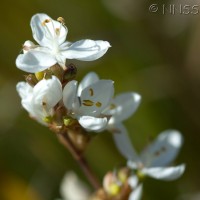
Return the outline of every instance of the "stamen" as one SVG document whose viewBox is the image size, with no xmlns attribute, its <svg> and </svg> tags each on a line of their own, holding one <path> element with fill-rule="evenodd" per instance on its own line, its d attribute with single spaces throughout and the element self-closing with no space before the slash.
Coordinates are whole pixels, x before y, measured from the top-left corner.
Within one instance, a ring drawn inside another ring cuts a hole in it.
<svg viewBox="0 0 200 200">
<path fill-rule="evenodd" d="M 90 100 L 83 100 L 83 103 L 82 104 L 86 106 L 93 106 L 94 104 L 94 102 Z"/>
<path fill-rule="evenodd" d="M 43 26 L 46 26 L 46 23 L 48 23 L 52 20 L 48 19 L 45 19 L 42 23 Z"/>
<path fill-rule="evenodd" d="M 65 22 L 64 18 L 60 17 L 58 17 L 57 20 L 59 22 L 63 25 L 65 24 Z"/>
<path fill-rule="evenodd" d="M 98 102 L 97 101 L 95 105 L 98 107 L 101 107 L 102 105 L 102 103 Z"/>
<path fill-rule="evenodd" d="M 55 31 L 57 36 L 58 35 L 59 37 L 60 33 L 60 28 L 56 28 Z"/>
<path fill-rule="evenodd" d="M 115 109 L 117 106 L 116 105 L 112 103 L 110 106 L 110 110 Z"/>
<path fill-rule="evenodd" d="M 90 96 L 93 96 L 94 94 L 94 92 L 92 88 L 90 88 L 89 91 L 90 92 Z"/>
</svg>

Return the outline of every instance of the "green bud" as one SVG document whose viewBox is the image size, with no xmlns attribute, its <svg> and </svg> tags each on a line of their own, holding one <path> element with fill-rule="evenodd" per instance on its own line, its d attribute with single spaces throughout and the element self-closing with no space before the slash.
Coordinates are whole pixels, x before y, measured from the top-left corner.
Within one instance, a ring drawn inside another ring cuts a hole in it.
<svg viewBox="0 0 200 200">
<path fill-rule="evenodd" d="M 75 122 L 76 121 L 72 118 L 66 117 L 64 117 L 63 122 L 65 126 L 72 126 Z"/>
<path fill-rule="evenodd" d="M 28 84 L 33 87 L 34 86 L 38 83 L 38 81 L 34 74 L 28 74 L 30 75 L 25 75 L 25 79 Z"/>
<path fill-rule="evenodd" d="M 44 77 L 44 73 L 46 72 L 42 71 L 40 72 L 36 72 L 35 75 L 38 81 L 42 80 Z"/>
<path fill-rule="evenodd" d="M 47 116 L 43 118 L 43 121 L 47 123 L 51 123 L 53 119 L 52 116 Z"/>
</svg>

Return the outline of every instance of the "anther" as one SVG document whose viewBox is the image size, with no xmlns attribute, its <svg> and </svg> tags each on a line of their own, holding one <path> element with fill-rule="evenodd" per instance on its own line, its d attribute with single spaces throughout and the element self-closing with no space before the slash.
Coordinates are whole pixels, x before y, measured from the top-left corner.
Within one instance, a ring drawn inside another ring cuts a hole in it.
<svg viewBox="0 0 200 200">
<path fill-rule="evenodd" d="M 93 96 L 94 94 L 94 92 L 92 88 L 89 89 L 90 96 Z"/>
<path fill-rule="evenodd" d="M 65 22 L 64 18 L 60 17 L 59 18 L 58 16 L 57 21 L 64 25 L 65 23 Z"/>
<path fill-rule="evenodd" d="M 60 28 L 57 28 L 55 29 L 56 35 L 60 35 Z"/>
<path fill-rule="evenodd" d="M 111 104 L 110 106 L 110 110 L 115 109 L 117 106 L 115 104 Z"/>
<path fill-rule="evenodd" d="M 48 23 L 52 20 L 48 19 L 45 19 L 42 23 L 43 26 L 47 25 L 45 24 Z"/>
<path fill-rule="evenodd" d="M 94 104 L 94 102 L 90 100 L 83 100 L 83 103 L 81 103 L 85 106 L 93 106 Z"/>
<path fill-rule="evenodd" d="M 97 101 L 95 105 L 98 107 L 101 107 L 102 105 L 102 103 L 98 102 Z"/>
</svg>

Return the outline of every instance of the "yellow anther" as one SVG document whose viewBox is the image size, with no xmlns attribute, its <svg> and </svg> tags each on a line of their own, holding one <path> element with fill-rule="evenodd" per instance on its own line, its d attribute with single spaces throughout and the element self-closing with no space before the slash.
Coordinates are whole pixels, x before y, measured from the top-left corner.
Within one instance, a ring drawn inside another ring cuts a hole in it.
<svg viewBox="0 0 200 200">
<path fill-rule="evenodd" d="M 83 103 L 81 103 L 85 106 L 93 106 L 94 104 L 94 102 L 90 100 L 83 100 Z"/>
<path fill-rule="evenodd" d="M 57 36 L 58 35 L 60 34 L 60 28 L 56 28 L 55 31 Z"/>
<path fill-rule="evenodd" d="M 48 23 L 52 20 L 48 19 L 45 19 L 42 23 L 43 26 L 47 25 L 45 24 Z"/>
<path fill-rule="evenodd" d="M 97 101 L 95 105 L 98 107 L 101 107 L 102 105 L 102 103 L 98 102 Z"/>
<path fill-rule="evenodd" d="M 64 18 L 60 17 L 59 18 L 58 16 L 57 21 L 64 25 L 65 23 L 65 22 Z"/>
<path fill-rule="evenodd" d="M 89 89 L 90 96 L 93 96 L 94 94 L 94 92 L 92 88 Z"/>
<path fill-rule="evenodd" d="M 111 105 L 110 103 L 110 110 L 115 109 L 117 106 L 116 105 L 112 103 Z"/>
</svg>

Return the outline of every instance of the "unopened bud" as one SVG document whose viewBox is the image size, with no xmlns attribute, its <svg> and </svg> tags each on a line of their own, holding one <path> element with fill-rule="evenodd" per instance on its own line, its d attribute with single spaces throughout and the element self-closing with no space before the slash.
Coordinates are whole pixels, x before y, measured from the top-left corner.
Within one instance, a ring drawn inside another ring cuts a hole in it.
<svg viewBox="0 0 200 200">
<path fill-rule="evenodd" d="M 67 68 L 64 72 L 64 75 L 63 80 L 66 82 L 74 79 L 77 73 L 77 69 L 75 65 L 73 64 L 69 64 L 68 66 L 67 64 Z"/>
<path fill-rule="evenodd" d="M 115 173 L 111 172 L 108 172 L 104 177 L 103 181 L 103 185 L 104 189 L 108 195 L 113 196 L 117 196 L 119 193 L 121 188 L 121 184 L 119 184 L 119 182 L 117 178 Z"/>
<path fill-rule="evenodd" d="M 52 116 L 47 116 L 43 118 L 43 121 L 47 123 L 51 123 L 53 119 Z"/>
<path fill-rule="evenodd" d="M 118 171 L 118 179 L 123 183 L 125 183 L 127 180 L 130 174 L 130 170 L 126 167 L 122 168 Z"/>
<path fill-rule="evenodd" d="M 41 72 L 37 72 L 36 71 L 35 76 L 39 82 L 41 80 L 44 78 L 44 73 L 46 72 L 42 71 Z"/>
<path fill-rule="evenodd" d="M 69 127 L 70 126 L 74 126 L 72 125 L 77 123 L 75 119 L 67 117 L 64 117 L 63 121 L 65 126 Z"/>
<path fill-rule="evenodd" d="M 28 84 L 33 87 L 37 84 L 38 81 L 34 74 L 28 74 L 30 75 L 25 75 L 25 79 Z"/>
</svg>

